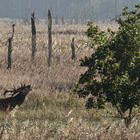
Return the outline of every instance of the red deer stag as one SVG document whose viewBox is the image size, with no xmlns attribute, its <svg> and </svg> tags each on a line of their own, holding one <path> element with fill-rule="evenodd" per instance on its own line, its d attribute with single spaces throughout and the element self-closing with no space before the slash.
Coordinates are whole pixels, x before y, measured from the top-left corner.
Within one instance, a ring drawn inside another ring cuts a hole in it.
<svg viewBox="0 0 140 140">
<path fill-rule="evenodd" d="M 30 85 L 27 85 L 27 87 L 24 83 L 24 85 L 20 85 L 22 86 L 17 88 L 18 89 L 14 88 L 11 90 L 6 90 L 4 93 L 5 96 L 7 93 L 12 93 L 11 96 L 12 97 L 3 98 L 5 99 L 0 99 L 0 110 L 3 111 L 11 111 L 13 109 L 17 106 L 19 106 L 24 102 L 26 95 L 28 95 L 31 90 L 32 90 Z"/>
</svg>

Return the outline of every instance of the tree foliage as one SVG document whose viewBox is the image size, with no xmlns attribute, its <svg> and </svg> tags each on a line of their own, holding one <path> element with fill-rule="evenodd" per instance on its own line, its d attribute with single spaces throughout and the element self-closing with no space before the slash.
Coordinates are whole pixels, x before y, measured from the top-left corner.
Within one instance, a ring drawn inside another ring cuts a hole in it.
<svg viewBox="0 0 140 140">
<path fill-rule="evenodd" d="M 87 35 L 90 41 L 91 46 L 96 49 L 94 53 L 89 57 L 86 57 L 81 60 L 81 66 L 88 67 L 84 74 L 81 74 L 78 85 L 77 86 L 76 91 L 80 97 L 84 97 L 88 96 L 89 98 L 87 101 L 86 107 L 89 108 L 96 107 L 100 108 L 104 108 L 107 102 L 111 103 L 117 110 L 125 121 L 127 128 L 129 125 L 133 117 L 132 112 L 133 108 L 140 106 L 140 6 L 137 5 L 134 11 L 129 11 L 128 8 L 124 8 L 123 13 L 116 21 L 119 25 L 119 28 L 117 32 L 112 32 L 109 28 L 107 33 L 99 29 L 98 26 L 94 26 L 91 22 L 88 25 Z M 93 97 L 89 97 L 90 94 Z"/>
</svg>

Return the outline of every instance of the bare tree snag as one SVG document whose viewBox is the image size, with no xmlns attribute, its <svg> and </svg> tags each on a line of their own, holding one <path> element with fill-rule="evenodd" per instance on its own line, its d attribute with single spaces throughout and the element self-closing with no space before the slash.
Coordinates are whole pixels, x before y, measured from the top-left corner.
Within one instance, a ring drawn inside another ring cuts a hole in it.
<svg viewBox="0 0 140 140">
<path fill-rule="evenodd" d="M 51 66 L 52 52 L 52 16 L 50 10 L 48 10 L 48 66 Z"/>
<path fill-rule="evenodd" d="M 12 43 L 14 35 L 15 29 L 14 30 L 15 24 L 13 24 L 12 27 L 12 35 L 13 36 L 9 37 L 8 42 L 8 62 L 7 69 L 11 69 L 12 65 Z"/>
<path fill-rule="evenodd" d="M 64 25 L 65 24 L 65 20 L 63 15 L 61 21 L 62 25 Z"/>
<path fill-rule="evenodd" d="M 74 62 L 76 61 L 76 56 L 75 47 L 74 36 L 72 39 L 71 46 L 72 54 L 71 59 L 75 61 Z"/>
<path fill-rule="evenodd" d="M 58 25 L 59 23 L 57 15 L 55 18 L 55 25 Z"/>
<path fill-rule="evenodd" d="M 36 53 L 36 32 L 35 19 L 35 15 L 34 11 L 31 15 L 31 23 L 32 37 L 32 60 L 34 60 Z"/>
</svg>

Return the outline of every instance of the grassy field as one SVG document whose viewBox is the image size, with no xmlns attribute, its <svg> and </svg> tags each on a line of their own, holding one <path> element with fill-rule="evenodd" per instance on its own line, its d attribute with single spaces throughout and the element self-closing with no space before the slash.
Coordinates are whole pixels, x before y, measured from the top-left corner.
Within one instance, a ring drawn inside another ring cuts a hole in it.
<svg viewBox="0 0 140 140">
<path fill-rule="evenodd" d="M 80 75 L 85 69 L 79 66 L 79 60 L 85 56 L 91 54 L 93 50 L 87 47 L 87 39 L 85 35 L 86 27 L 85 25 L 58 25 L 53 27 L 53 65 L 48 69 L 47 62 L 47 26 L 44 24 L 37 24 L 37 53 L 34 64 L 31 61 L 31 40 L 30 25 L 17 24 L 15 30 L 16 30 L 13 45 L 13 63 L 11 71 L 6 69 L 7 63 L 7 40 L 11 30 L 11 23 L 2 23 L 1 21 L 0 26 L 0 88 L 1 98 L 5 98 L 3 96 L 4 89 L 10 89 L 14 86 L 20 86 L 20 83 L 32 84 L 32 92 L 20 108 L 15 108 L 12 112 L 8 113 L 0 112 L 0 138 L 6 140 L 26 140 L 24 139 L 33 140 L 103 140 L 140 140 L 140 109 L 134 110 L 137 114 L 132 123 L 131 128 L 126 129 L 122 120 L 114 109 L 109 104 L 105 110 L 86 110 L 84 106 L 85 102 L 85 99 L 80 99 L 75 95 L 72 94 L 72 90 Z M 77 60 L 75 64 L 71 59 L 71 50 L 70 46 L 72 37 L 75 37 Z M 100 27 L 106 30 L 108 26 L 117 31 L 117 25 L 111 24 L 100 24 Z"/>
</svg>

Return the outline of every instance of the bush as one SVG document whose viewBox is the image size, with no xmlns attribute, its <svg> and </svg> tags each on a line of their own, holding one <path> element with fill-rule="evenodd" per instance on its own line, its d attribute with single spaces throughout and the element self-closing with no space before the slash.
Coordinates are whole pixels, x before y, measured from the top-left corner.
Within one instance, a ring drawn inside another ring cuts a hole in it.
<svg viewBox="0 0 140 140">
<path fill-rule="evenodd" d="M 105 103 L 109 102 L 116 108 L 118 112 L 124 120 L 127 128 L 129 126 L 134 116 L 132 112 L 134 108 L 140 106 L 140 31 L 139 33 L 140 25 L 140 6 L 136 5 L 134 11 L 129 11 L 128 8 L 124 8 L 123 13 L 116 21 L 119 25 L 119 28 L 117 32 L 113 32 L 109 28 L 107 34 L 99 29 L 98 26 L 94 26 L 91 22 L 88 25 L 87 35 L 90 41 L 89 45 L 96 48 L 94 52 L 91 57 L 86 57 L 81 60 L 81 66 L 87 67 L 87 71 L 83 74 L 81 74 L 80 78 L 75 91 L 81 97 L 90 97 L 87 101 L 86 106 L 88 108 L 96 107 L 99 108 L 105 108 Z"/>
</svg>

